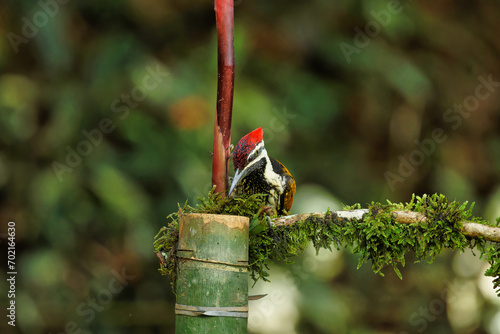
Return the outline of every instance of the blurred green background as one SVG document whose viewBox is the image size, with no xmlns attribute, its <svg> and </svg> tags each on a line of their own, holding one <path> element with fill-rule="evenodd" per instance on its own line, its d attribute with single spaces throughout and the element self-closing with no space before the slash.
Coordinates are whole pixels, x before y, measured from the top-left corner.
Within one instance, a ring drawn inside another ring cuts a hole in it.
<svg viewBox="0 0 500 334">
<path fill-rule="evenodd" d="M 168 280 L 157 273 L 158 261 L 151 246 L 154 234 L 167 222 L 165 218 L 187 199 L 193 206 L 210 189 L 212 137 L 216 90 L 216 40 L 213 1 L 137 0 L 122 1 L 10 0 L 0 2 L 0 232 L 5 239 L 9 220 L 16 222 L 16 283 L 17 327 L 9 327 L 5 316 L 7 283 L 4 269 L 0 278 L 2 313 L 1 332 L 40 333 L 174 333 L 174 298 Z M 234 143 L 246 133 L 262 125 L 268 152 L 288 166 L 298 184 L 293 213 L 337 209 L 341 203 L 365 205 L 372 201 L 409 201 L 412 194 L 441 192 L 453 200 L 476 202 L 474 213 L 492 221 L 499 215 L 500 140 L 499 105 L 500 76 L 499 1 L 376 1 L 328 0 L 300 1 L 237 0 L 235 8 L 236 80 L 232 134 Z M 343 251 L 307 252 L 292 265 L 272 265 L 272 283 L 258 283 L 250 293 L 269 293 L 265 299 L 252 302 L 248 328 L 254 333 L 500 333 L 500 299 L 494 295 L 490 280 L 481 276 L 487 266 L 471 254 L 443 253 L 432 265 L 407 263 L 401 282 L 389 267 L 384 278 L 371 273 L 368 264 L 357 270 L 357 257 Z M 2 247 L 2 269 L 6 265 L 7 251 Z"/>
</svg>

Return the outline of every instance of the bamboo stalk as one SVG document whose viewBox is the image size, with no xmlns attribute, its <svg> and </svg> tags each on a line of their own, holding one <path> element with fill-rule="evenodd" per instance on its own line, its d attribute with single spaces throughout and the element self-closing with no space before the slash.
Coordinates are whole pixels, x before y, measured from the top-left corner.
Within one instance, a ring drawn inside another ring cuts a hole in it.
<svg viewBox="0 0 500 334">
<path fill-rule="evenodd" d="M 238 216 L 203 214 L 183 214 L 180 218 L 178 252 L 178 268 L 176 288 L 176 333 L 198 333 L 202 334 L 215 333 L 247 333 L 248 303 L 248 248 L 249 218 Z"/>
</svg>

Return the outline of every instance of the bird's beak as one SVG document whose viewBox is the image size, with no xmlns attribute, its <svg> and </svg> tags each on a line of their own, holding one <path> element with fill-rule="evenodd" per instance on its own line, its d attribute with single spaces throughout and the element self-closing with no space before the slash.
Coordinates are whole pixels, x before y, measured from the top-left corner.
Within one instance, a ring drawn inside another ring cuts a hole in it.
<svg viewBox="0 0 500 334">
<path fill-rule="evenodd" d="M 245 175 L 246 174 L 245 169 L 243 171 L 237 170 L 236 171 L 232 181 L 229 192 L 228 193 L 228 197 L 233 192 L 237 185 L 240 181 Z"/>
</svg>

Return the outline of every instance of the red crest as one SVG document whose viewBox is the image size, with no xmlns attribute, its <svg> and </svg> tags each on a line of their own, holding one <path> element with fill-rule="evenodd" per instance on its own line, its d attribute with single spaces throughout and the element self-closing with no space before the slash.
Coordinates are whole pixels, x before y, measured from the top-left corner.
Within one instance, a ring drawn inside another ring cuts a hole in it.
<svg viewBox="0 0 500 334">
<path fill-rule="evenodd" d="M 235 170 L 237 169 L 242 170 L 246 163 L 249 153 L 255 148 L 257 144 L 263 140 L 263 131 L 262 127 L 261 127 L 249 133 L 240 139 L 233 152 L 232 157 Z"/>
</svg>

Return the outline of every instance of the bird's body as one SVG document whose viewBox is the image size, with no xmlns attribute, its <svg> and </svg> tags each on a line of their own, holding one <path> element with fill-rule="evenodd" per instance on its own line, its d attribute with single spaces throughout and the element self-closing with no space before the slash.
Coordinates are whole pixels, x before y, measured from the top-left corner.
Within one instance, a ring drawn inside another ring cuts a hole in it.
<svg viewBox="0 0 500 334">
<path fill-rule="evenodd" d="M 296 187 L 294 179 L 286 167 L 278 161 L 268 156 L 267 152 L 264 146 L 262 127 L 251 132 L 242 138 L 236 146 L 232 155 L 235 169 L 235 175 L 229 193 L 231 195 L 254 194 L 262 194 L 266 195 L 266 205 L 274 208 L 277 214 L 281 215 L 289 211 L 292 205 Z"/>
</svg>

